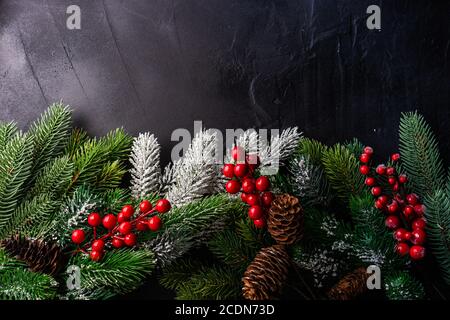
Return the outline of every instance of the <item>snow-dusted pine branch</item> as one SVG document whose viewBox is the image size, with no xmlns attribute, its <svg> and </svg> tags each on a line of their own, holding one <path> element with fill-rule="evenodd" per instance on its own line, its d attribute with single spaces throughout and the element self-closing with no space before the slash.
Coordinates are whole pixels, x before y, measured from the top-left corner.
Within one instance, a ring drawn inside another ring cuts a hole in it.
<svg viewBox="0 0 450 320">
<path fill-rule="evenodd" d="M 272 167 L 277 166 L 288 158 L 295 150 L 298 144 L 301 134 L 296 126 L 292 128 L 288 128 L 282 131 L 283 132 L 279 135 L 272 136 L 270 140 L 270 145 L 266 146 L 262 145 L 260 148 L 260 152 L 259 155 L 261 163 L 262 168 L 272 166 Z"/>
<path fill-rule="evenodd" d="M 141 133 L 138 137 L 134 139 L 130 161 L 132 168 L 130 171 L 131 175 L 131 187 L 130 187 L 133 198 L 138 199 L 142 199 L 150 194 L 159 190 L 159 184 L 161 179 L 160 158 L 160 146 L 156 138 L 153 134 L 145 133 Z"/>
</svg>

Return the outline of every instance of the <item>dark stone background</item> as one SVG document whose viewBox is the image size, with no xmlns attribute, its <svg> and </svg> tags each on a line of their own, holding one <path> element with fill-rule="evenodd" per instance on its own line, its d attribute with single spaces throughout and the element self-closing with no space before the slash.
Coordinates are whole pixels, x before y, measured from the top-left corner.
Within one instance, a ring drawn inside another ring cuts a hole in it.
<svg viewBox="0 0 450 320">
<path fill-rule="evenodd" d="M 443 154 L 449 161 L 450 87 L 450 1 L 307 0 L 25 0 L 0 0 L 0 121 L 16 120 L 23 128 L 39 115 L 50 102 L 61 100 L 75 108 L 76 124 L 98 135 L 121 125 L 132 134 L 148 130 L 156 134 L 163 146 L 164 161 L 169 160 L 171 131 L 181 127 L 193 130 L 193 120 L 202 120 L 205 126 L 219 128 L 270 128 L 297 125 L 307 135 L 329 143 L 357 137 L 386 155 L 397 147 L 397 130 L 400 112 L 417 109 L 424 114 L 439 137 Z M 366 28 L 366 8 L 371 4 L 379 4 L 382 10 L 382 31 L 371 31 Z M 82 9 L 82 30 L 66 29 L 66 7 L 77 3 Z"/>
</svg>

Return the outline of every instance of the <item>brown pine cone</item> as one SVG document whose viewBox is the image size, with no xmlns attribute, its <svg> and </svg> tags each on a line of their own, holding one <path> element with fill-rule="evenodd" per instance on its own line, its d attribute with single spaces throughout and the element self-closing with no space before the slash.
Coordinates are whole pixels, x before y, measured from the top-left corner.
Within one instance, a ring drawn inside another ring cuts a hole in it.
<svg viewBox="0 0 450 320">
<path fill-rule="evenodd" d="M 362 267 L 355 270 L 351 273 L 342 278 L 337 284 L 328 291 L 327 295 L 329 299 L 334 300 L 350 300 L 355 298 L 367 290 L 367 280 L 369 276 L 367 272 L 366 268 Z"/>
<path fill-rule="evenodd" d="M 18 236 L 13 236 L 12 238 L 3 240 L 0 242 L 0 246 L 9 254 L 17 259 L 25 262 L 32 271 L 45 273 L 51 275 L 53 275 L 57 273 L 62 265 L 64 260 L 62 251 L 59 246 L 55 243 L 46 242 L 42 240 L 32 240 Z"/>
<path fill-rule="evenodd" d="M 245 272 L 242 280 L 243 282 L 243 298 L 250 300 L 263 300 L 274 299 L 280 294 L 285 281 L 287 277 L 291 261 L 284 245 L 274 245 L 270 247 L 263 248 L 256 256 Z"/>
<path fill-rule="evenodd" d="M 269 211 L 267 220 L 268 230 L 273 238 L 280 244 L 290 245 L 300 240 L 303 236 L 304 219 L 303 210 L 299 202 L 299 199 L 288 194 L 283 194 L 276 197 L 273 202 Z"/>
</svg>

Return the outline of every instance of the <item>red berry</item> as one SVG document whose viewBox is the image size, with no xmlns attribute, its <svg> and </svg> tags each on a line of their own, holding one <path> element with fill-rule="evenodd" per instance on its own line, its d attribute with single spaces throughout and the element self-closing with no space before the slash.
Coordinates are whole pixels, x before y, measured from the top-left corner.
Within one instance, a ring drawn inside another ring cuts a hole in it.
<svg viewBox="0 0 450 320">
<path fill-rule="evenodd" d="M 245 179 L 242 183 L 242 188 L 243 192 L 248 193 L 253 193 L 255 190 L 255 184 L 253 180 L 251 179 Z"/>
<path fill-rule="evenodd" d="M 401 256 L 404 256 L 409 253 L 410 249 L 408 245 L 406 243 L 402 242 L 401 242 L 397 244 L 395 248 L 396 252 Z"/>
<path fill-rule="evenodd" d="M 408 205 L 404 207 L 403 212 L 404 216 L 409 219 L 414 214 L 414 210 L 412 206 Z"/>
<path fill-rule="evenodd" d="M 244 151 L 241 147 L 237 146 L 236 146 L 232 148 L 231 153 L 231 157 L 236 161 L 243 161 L 245 159 L 244 156 L 245 152 Z"/>
<path fill-rule="evenodd" d="M 123 213 L 125 217 L 130 218 L 133 216 L 134 212 L 134 208 L 133 206 L 128 204 L 123 207 L 121 212 Z"/>
<path fill-rule="evenodd" d="M 225 187 L 227 192 L 231 194 L 235 194 L 239 192 L 241 188 L 241 186 L 239 182 L 235 180 L 231 180 L 227 182 Z"/>
<path fill-rule="evenodd" d="M 404 184 L 408 181 L 408 179 L 406 175 L 404 174 L 400 174 L 402 175 L 399 175 L 398 179 L 399 183 Z"/>
<path fill-rule="evenodd" d="M 136 229 L 139 231 L 146 231 L 148 228 L 148 224 L 144 221 L 141 220 L 136 223 Z"/>
<path fill-rule="evenodd" d="M 102 220 L 101 221 L 101 217 L 99 213 L 98 213 L 95 212 L 88 215 L 88 224 L 93 227 L 96 227 L 100 225 Z"/>
<path fill-rule="evenodd" d="M 171 206 L 170 202 L 166 199 L 161 199 L 156 202 L 155 207 L 156 211 L 160 213 L 164 213 L 168 212 L 171 208 Z M 233 181 L 234 180 L 230 180 L 229 182 Z"/>
<path fill-rule="evenodd" d="M 161 219 L 157 216 L 152 216 L 148 221 L 148 228 L 149 226 L 150 230 L 155 231 L 159 230 L 162 224 L 162 223 Z"/>
<path fill-rule="evenodd" d="M 73 230 L 71 238 L 73 243 L 77 244 L 81 244 L 85 239 L 85 233 L 84 231 L 80 229 Z"/>
<path fill-rule="evenodd" d="M 407 241 L 411 240 L 412 237 L 412 233 L 408 231 L 407 230 L 404 234 L 404 240 L 409 240 Z"/>
<path fill-rule="evenodd" d="M 244 192 L 242 192 L 241 195 L 241 199 L 245 204 L 247 201 L 247 194 Z"/>
<path fill-rule="evenodd" d="M 369 146 L 366 146 L 363 151 L 365 154 L 372 155 L 373 153 L 373 148 Z"/>
<path fill-rule="evenodd" d="M 381 187 L 380 187 L 376 186 L 378 187 L 373 187 L 371 190 L 372 195 L 375 196 L 380 196 L 382 192 L 382 191 Z"/>
<path fill-rule="evenodd" d="M 361 174 L 366 175 L 368 175 L 370 172 L 370 167 L 366 165 L 364 165 L 360 166 L 360 170 L 359 168 Z"/>
<path fill-rule="evenodd" d="M 368 186 L 374 186 L 376 182 L 376 179 L 372 177 L 367 177 L 365 180 L 365 184 Z"/>
<path fill-rule="evenodd" d="M 126 221 L 127 222 L 122 222 L 119 226 L 118 230 L 121 234 L 126 235 L 130 233 L 132 229 L 132 227 L 131 223 Z"/>
<path fill-rule="evenodd" d="M 395 177 L 393 176 L 389 176 L 388 178 L 388 182 L 390 185 L 394 185 L 397 181 Z"/>
<path fill-rule="evenodd" d="M 389 202 L 389 197 L 385 195 L 382 195 L 378 197 L 378 201 L 380 201 L 383 205 L 387 204 L 388 200 Z"/>
<path fill-rule="evenodd" d="M 118 238 L 113 238 L 112 241 L 112 246 L 116 248 L 120 248 L 123 247 L 124 243 L 123 240 L 122 240 Z"/>
<path fill-rule="evenodd" d="M 128 234 L 124 237 L 124 241 L 126 245 L 130 247 L 135 245 L 136 243 L 136 235 L 134 233 L 130 233 Z"/>
<path fill-rule="evenodd" d="M 409 232 L 407 230 L 403 228 L 400 228 L 394 231 L 394 239 L 398 241 L 405 241 L 407 236 L 405 235 Z"/>
<path fill-rule="evenodd" d="M 274 196 L 272 192 L 264 192 L 262 195 L 261 199 L 264 206 L 266 207 L 270 207 L 272 202 L 274 198 Z"/>
<path fill-rule="evenodd" d="M 398 192 L 399 190 L 399 185 L 400 184 L 396 183 L 392 186 L 392 190 L 395 192 Z"/>
<path fill-rule="evenodd" d="M 424 258 L 425 256 L 425 249 L 423 246 L 417 245 L 415 245 L 411 247 L 409 252 L 411 259 L 416 260 L 420 260 Z"/>
<path fill-rule="evenodd" d="M 256 228 L 260 229 L 264 228 L 266 224 L 264 219 L 256 219 L 258 220 L 253 220 L 254 224 Z"/>
<path fill-rule="evenodd" d="M 244 177 L 246 175 L 247 171 L 247 165 L 244 163 L 240 164 L 236 164 L 234 168 L 234 172 L 235 176 L 240 177 Z"/>
<path fill-rule="evenodd" d="M 247 197 L 247 204 L 249 204 L 251 206 L 255 205 L 259 205 L 260 199 L 259 195 L 255 194 L 248 194 Z"/>
<path fill-rule="evenodd" d="M 105 216 L 104 217 L 102 222 L 104 227 L 109 230 L 113 229 L 116 225 L 117 221 L 116 215 L 115 217 L 113 214 L 108 214 Z"/>
<path fill-rule="evenodd" d="M 425 242 L 426 238 L 426 233 L 421 229 L 415 229 L 415 230 L 411 232 L 411 242 L 416 245 L 421 245 Z"/>
<path fill-rule="evenodd" d="M 375 203 L 375 207 L 380 210 L 383 210 L 385 208 L 385 204 L 383 204 L 380 200 L 376 200 Z"/>
<path fill-rule="evenodd" d="M 100 260 L 102 257 L 102 252 L 100 251 L 92 250 L 89 255 L 91 260 L 96 262 Z"/>
<path fill-rule="evenodd" d="M 400 154 L 398 153 L 393 154 L 391 156 L 391 160 L 394 162 L 398 161 L 400 158 Z"/>
<path fill-rule="evenodd" d="M 270 183 L 268 178 L 265 176 L 260 176 L 256 181 L 256 188 L 260 191 L 265 191 L 270 187 Z"/>
<path fill-rule="evenodd" d="M 151 209 L 152 211 L 152 205 L 150 201 L 148 200 L 144 200 L 140 203 L 139 208 L 140 212 L 146 214 L 144 213 L 148 213 Z"/>
<path fill-rule="evenodd" d="M 365 153 L 363 153 L 362 155 L 361 153 L 360 160 L 363 163 L 368 163 L 370 160 L 370 155 Z"/>
<path fill-rule="evenodd" d="M 381 164 L 377 166 L 376 171 L 377 174 L 382 175 L 386 174 L 386 166 L 383 164 Z"/>
<path fill-rule="evenodd" d="M 397 229 L 400 225 L 400 221 L 398 217 L 393 215 L 389 216 L 385 219 L 385 224 L 387 228 L 392 229 Z"/>
<path fill-rule="evenodd" d="M 426 226 L 426 222 L 423 218 L 419 218 L 415 220 L 412 223 L 412 227 L 414 230 L 417 229 L 424 229 Z"/>
<path fill-rule="evenodd" d="M 253 205 L 255 206 L 250 207 L 248 211 L 248 214 L 251 220 L 256 220 L 260 219 L 263 215 L 263 211 L 261 207 L 257 205 Z"/>
<path fill-rule="evenodd" d="M 126 215 L 122 212 L 120 212 L 117 216 L 117 221 L 119 224 L 123 222 L 127 221 L 131 218 L 124 216 Z"/>
<path fill-rule="evenodd" d="M 390 204 L 387 207 L 388 211 L 392 214 L 397 212 L 399 208 L 398 204 L 396 200 L 392 200 Z"/>
<path fill-rule="evenodd" d="M 91 246 L 93 251 L 99 251 L 99 252 L 103 251 L 105 244 L 103 240 L 99 239 L 93 241 L 92 246 Z"/>
<path fill-rule="evenodd" d="M 425 212 L 426 208 L 424 205 L 420 204 L 416 204 L 415 206 L 414 204 L 414 209 L 415 213 L 419 216 L 423 216 Z"/>
<path fill-rule="evenodd" d="M 412 205 L 413 205 L 417 204 L 419 199 L 417 195 L 413 193 L 412 194 L 408 194 L 406 197 L 407 202 Z"/>
<path fill-rule="evenodd" d="M 228 178 L 233 178 L 234 176 L 234 164 L 225 164 L 222 171 L 223 175 Z"/>
<path fill-rule="evenodd" d="M 396 171 L 394 167 L 388 167 L 386 170 L 386 174 L 389 176 L 391 176 L 395 175 Z"/>
</svg>

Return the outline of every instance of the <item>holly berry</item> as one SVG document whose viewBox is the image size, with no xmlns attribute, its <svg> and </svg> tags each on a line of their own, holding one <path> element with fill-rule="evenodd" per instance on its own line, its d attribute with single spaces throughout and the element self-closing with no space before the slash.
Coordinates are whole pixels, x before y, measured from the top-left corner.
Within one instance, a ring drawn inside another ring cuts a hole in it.
<svg viewBox="0 0 450 320">
<path fill-rule="evenodd" d="M 166 199 L 161 199 L 157 201 L 155 207 L 156 211 L 160 213 L 164 213 L 168 212 L 171 208 L 171 206 L 170 202 Z M 228 182 L 233 181 L 235 180 L 231 180 Z"/>
<path fill-rule="evenodd" d="M 411 242 L 416 245 L 420 245 L 424 243 L 426 239 L 426 233 L 421 229 L 415 229 L 415 230 L 411 232 Z"/>
<path fill-rule="evenodd" d="M 373 148 L 369 146 L 366 146 L 363 151 L 365 155 L 366 154 L 371 155 L 373 154 Z"/>
<path fill-rule="evenodd" d="M 408 240 L 407 237 L 408 230 L 407 232 L 407 230 L 403 228 L 400 228 L 394 231 L 394 239 L 396 239 L 398 241 L 403 241 Z"/>
<path fill-rule="evenodd" d="M 234 168 L 234 175 L 238 177 L 244 177 L 246 175 L 247 171 L 247 166 L 244 162 L 243 164 L 236 164 Z"/>
<path fill-rule="evenodd" d="M 136 243 L 136 235 L 134 233 L 130 233 L 128 234 L 124 237 L 124 241 L 125 245 L 129 246 L 130 247 L 135 245 Z"/>
<path fill-rule="evenodd" d="M 417 195 L 413 193 L 412 194 L 408 194 L 406 197 L 407 202 L 412 205 L 414 205 L 418 203 L 418 199 L 419 200 Z"/>
<path fill-rule="evenodd" d="M 393 176 L 389 176 L 388 178 L 388 182 L 390 185 L 394 185 L 397 181 L 395 177 Z"/>
<path fill-rule="evenodd" d="M 389 176 L 391 176 L 395 175 L 396 171 L 394 167 L 388 167 L 386 170 L 386 174 Z"/>
<path fill-rule="evenodd" d="M 404 216 L 409 219 L 414 213 L 414 208 L 410 205 L 408 205 L 404 207 L 403 212 Z"/>
<path fill-rule="evenodd" d="M 95 212 L 94 212 L 90 214 L 89 213 L 87 221 L 89 225 L 93 227 L 96 227 L 100 225 L 102 220 L 100 214 Z"/>
<path fill-rule="evenodd" d="M 359 169 L 361 174 L 364 175 L 368 175 L 370 172 L 370 167 L 366 165 L 361 165 Z"/>
<path fill-rule="evenodd" d="M 398 153 L 393 154 L 391 155 L 391 159 L 393 162 L 397 162 L 400 158 L 400 154 Z"/>
<path fill-rule="evenodd" d="M 399 190 L 399 184 L 397 183 L 395 183 L 392 188 L 392 189 L 394 192 L 398 192 Z"/>
<path fill-rule="evenodd" d="M 123 222 L 127 221 L 131 218 L 124 216 L 126 215 L 122 212 L 120 212 L 117 216 L 117 221 L 119 224 Z"/>
<path fill-rule="evenodd" d="M 365 184 L 368 186 L 374 186 L 376 182 L 376 179 L 372 177 L 367 177 L 365 180 Z"/>
<path fill-rule="evenodd" d="M 402 175 L 399 175 L 398 179 L 399 183 L 404 184 L 408 181 L 408 179 L 406 175 L 404 174 L 400 174 Z"/>
<path fill-rule="evenodd" d="M 231 157 L 236 161 L 245 159 L 244 158 L 244 150 L 240 147 L 236 146 L 232 148 L 231 153 Z"/>
<path fill-rule="evenodd" d="M 387 204 L 387 203 L 389 199 L 389 197 L 385 195 L 380 195 L 382 196 L 379 196 L 377 200 L 380 201 L 383 205 Z"/>
<path fill-rule="evenodd" d="M 376 173 L 380 175 L 384 175 L 386 172 L 386 166 L 383 164 L 379 164 L 381 165 L 378 165 L 376 169 Z"/>
<path fill-rule="evenodd" d="M 118 230 L 121 234 L 126 235 L 130 233 L 132 229 L 132 226 L 130 222 L 126 221 L 127 222 L 122 222 L 119 226 Z"/>
<path fill-rule="evenodd" d="M 249 206 L 258 205 L 259 203 L 260 198 L 259 195 L 255 194 L 254 194 L 248 194 L 247 197 L 247 204 L 251 205 Z"/>
<path fill-rule="evenodd" d="M 146 214 L 144 213 L 148 213 L 151 209 L 152 211 L 152 205 L 150 201 L 148 200 L 144 200 L 140 203 L 139 208 L 140 212 Z"/>
<path fill-rule="evenodd" d="M 423 218 L 419 218 L 415 220 L 412 223 L 412 227 L 414 230 L 417 229 L 424 229 L 426 226 L 426 222 Z"/>
<path fill-rule="evenodd" d="M 231 180 L 227 182 L 225 187 L 227 192 L 231 194 L 235 194 L 239 192 L 241 188 L 241 186 L 239 182 L 235 180 Z"/>
<path fill-rule="evenodd" d="M 256 228 L 261 229 L 265 227 L 266 223 L 264 219 L 258 219 L 253 221 Z"/>
<path fill-rule="evenodd" d="M 134 208 L 133 206 L 128 204 L 129 205 L 125 205 L 122 209 L 122 211 L 121 211 L 126 218 L 131 218 L 133 216 L 134 212 Z"/>
<path fill-rule="evenodd" d="M 233 178 L 234 176 L 234 168 L 235 168 L 234 164 L 225 164 L 222 170 L 223 175 L 228 178 Z"/>
<path fill-rule="evenodd" d="M 73 243 L 77 244 L 81 244 L 85 239 L 85 233 L 84 231 L 80 229 L 73 230 L 71 238 Z"/>
<path fill-rule="evenodd" d="M 260 176 L 256 181 L 256 188 L 260 191 L 265 191 L 270 187 L 270 183 L 268 178 L 265 176 Z"/>
<path fill-rule="evenodd" d="M 119 248 L 123 247 L 124 243 L 124 241 L 118 238 L 113 238 L 111 243 L 113 247 L 118 248 Z"/>
<path fill-rule="evenodd" d="M 362 155 L 361 153 L 360 160 L 363 163 L 368 163 L 370 160 L 370 155 L 366 153 L 363 153 Z"/>
<path fill-rule="evenodd" d="M 148 228 L 148 224 L 144 221 L 141 220 L 136 223 L 136 229 L 139 231 L 146 231 Z"/>
<path fill-rule="evenodd" d="M 377 186 L 375 188 L 374 186 L 371 190 L 372 195 L 375 196 L 380 196 L 382 192 L 382 191 L 381 187 Z"/>
<path fill-rule="evenodd" d="M 241 200 L 245 203 L 247 203 L 247 193 L 243 192 L 241 194 Z"/>
<path fill-rule="evenodd" d="M 423 216 L 425 212 L 426 209 L 424 205 L 420 204 L 416 204 L 415 206 L 414 204 L 414 212 L 419 216 Z"/>
<path fill-rule="evenodd" d="M 248 193 L 253 193 L 255 190 L 255 184 L 252 179 L 245 179 L 242 183 L 242 188 L 243 192 Z"/>
<path fill-rule="evenodd" d="M 251 206 L 248 211 L 248 214 L 251 220 L 256 220 L 260 219 L 263 215 L 263 211 L 261 207 L 257 205 L 253 205 L 255 206 Z"/>
<path fill-rule="evenodd" d="M 105 244 L 103 240 L 99 239 L 93 241 L 92 246 L 91 246 L 93 251 L 97 251 L 102 252 L 104 248 Z"/>
<path fill-rule="evenodd" d="M 102 222 L 104 227 L 109 230 L 113 229 L 116 225 L 117 221 L 116 215 L 115 217 L 113 214 L 108 214 L 105 216 L 104 217 Z"/>
<path fill-rule="evenodd" d="M 148 220 L 148 228 L 149 226 L 150 230 L 155 231 L 159 230 L 162 224 L 162 223 L 161 219 L 157 216 L 154 216 Z"/>
<path fill-rule="evenodd" d="M 262 195 L 261 199 L 264 206 L 266 207 L 270 207 L 272 202 L 274 198 L 274 196 L 272 192 L 264 192 Z"/>
<path fill-rule="evenodd" d="M 389 216 L 385 219 L 385 224 L 387 228 L 392 229 L 397 229 L 400 225 L 400 221 L 398 217 L 393 215 Z"/>
<path fill-rule="evenodd" d="M 387 207 L 388 211 L 392 214 L 397 212 L 399 208 L 398 204 L 396 200 L 392 200 L 390 204 Z"/>
<path fill-rule="evenodd" d="M 97 262 L 102 258 L 102 252 L 100 251 L 92 250 L 89 255 L 91 260 Z"/>
<path fill-rule="evenodd" d="M 425 249 L 423 246 L 417 245 L 415 245 L 411 247 L 409 252 L 411 259 L 416 260 L 420 260 L 424 258 L 425 256 Z"/>
<path fill-rule="evenodd" d="M 385 204 L 380 201 L 381 200 L 376 200 L 375 203 L 375 207 L 380 210 L 383 210 L 385 208 Z"/>
<path fill-rule="evenodd" d="M 400 256 L 404 256 L 408 254 L 410 250 L 409 246 L 406 243 L 402 242 L 401 242 L 396 245 L 395 250 Z"/>
</svg>

